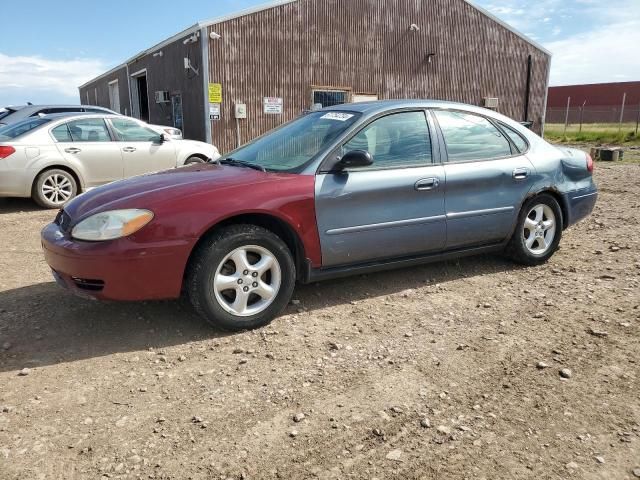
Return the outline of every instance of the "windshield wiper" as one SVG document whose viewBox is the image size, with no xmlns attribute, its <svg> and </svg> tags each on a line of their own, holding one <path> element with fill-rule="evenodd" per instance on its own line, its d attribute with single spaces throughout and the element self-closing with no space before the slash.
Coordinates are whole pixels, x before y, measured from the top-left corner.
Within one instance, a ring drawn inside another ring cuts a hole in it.
<svg viewBox="0 0 640 480">
<path fill-rule="evenodd" d="M 231 158 L 227 158 L 218 161 L 219 164 L 223 165 L 227 165 L 241 167 L 249 168 L 263 172 L 268 171 L 263 167 L 253 163 L 235 159 Z"/>
</svg>

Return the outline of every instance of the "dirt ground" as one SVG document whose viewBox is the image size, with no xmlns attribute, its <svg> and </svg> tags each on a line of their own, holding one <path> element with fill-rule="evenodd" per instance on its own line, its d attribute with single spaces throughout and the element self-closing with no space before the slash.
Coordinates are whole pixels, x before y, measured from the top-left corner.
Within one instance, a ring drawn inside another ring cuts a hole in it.
<svg viewBox="0 0 640 480">
<path fill-rule="evenodd" d="M 497 256 L 472 258 L 298 288 L 286 314 L 261 331 L 229 335 L 211 330 L 181 302 L 106 304 L 77 299 L 54 285 L 40 250 L 39 231 L 56 213 L 38 210 L 27 200 L 0 200 L 0 479 L 243 479 L 635 479 L 640 469 L 640 164 L 596 165 L 601 197 L 594 216 L 565 233 L 561 249 L 548 265 L 538 268 L 520 268 Z M 571 378 L 561 378 L 560 369 L 571 369 Z"/>
</svg>

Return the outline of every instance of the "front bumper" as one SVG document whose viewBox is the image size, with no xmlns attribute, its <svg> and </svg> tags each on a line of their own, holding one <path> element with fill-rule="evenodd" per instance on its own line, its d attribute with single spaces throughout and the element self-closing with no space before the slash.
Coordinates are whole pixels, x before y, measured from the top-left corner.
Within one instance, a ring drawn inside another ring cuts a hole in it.
<svg viewBox="0 0 640 480">
<path fill-rule="evenodd" d="M 65 234 L 57 224 L 53 223 L 43 229 L 41 236 L 45 258 L 52 270 L 57 283 L 80 296 L 103 300 L 129 301 L 174 299 L 180 296 L 184 272 L 193 244 L 188 241 L 166 241 L 149 244 L 140 244 L 129 238 L 97 243 L 76 241 Z"/>
</svg>

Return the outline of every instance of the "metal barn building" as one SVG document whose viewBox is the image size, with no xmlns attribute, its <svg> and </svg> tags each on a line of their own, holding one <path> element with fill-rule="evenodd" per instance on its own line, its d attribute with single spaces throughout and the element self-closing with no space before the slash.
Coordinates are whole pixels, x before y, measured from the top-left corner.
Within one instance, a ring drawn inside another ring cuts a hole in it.
<svg viewBox="0 0 640 480">
<path fill-rule="evenodd" d="M 534 130 L 539 132 L 543 126 L 551 56 L 549 52 L 490 14 L 465 0 L 282 0 L 232 15 L 197 24 L 136 56 L 80 87 L 81 103 L 104 106 L 155 124 L 171 125 L 183 129 L 185 137 L 213 142 L 222 151 L 227 151 L 311 109 L 337 104 L 375 99 L 423 98 L 458 101 L 493 108 L 519 121 L 532 121 Z"/>
</svg>

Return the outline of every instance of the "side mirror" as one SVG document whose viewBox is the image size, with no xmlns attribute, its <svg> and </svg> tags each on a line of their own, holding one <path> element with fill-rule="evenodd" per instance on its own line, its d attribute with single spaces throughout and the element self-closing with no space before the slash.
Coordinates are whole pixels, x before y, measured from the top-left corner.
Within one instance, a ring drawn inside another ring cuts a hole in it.
<svg viewBox="0 0 640 480">
<path fill-rule="evenodd" d="M 160 142 L 161 144 L 169 141 L 169 138 L 167 134 L 163 133 L 160 136 Z"/>
<path fill-rule="evenodd" d="M 336 167 L 339 170 L 343 170 L 347 169 L 352 168 L 364 167 L 372 165 L 374 162 L 372 155 L 368 152 L 363 150 L 354 150 L 345 154 L 337 164 Z"/>
</svg>

